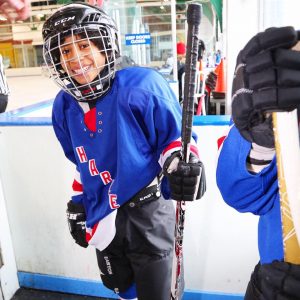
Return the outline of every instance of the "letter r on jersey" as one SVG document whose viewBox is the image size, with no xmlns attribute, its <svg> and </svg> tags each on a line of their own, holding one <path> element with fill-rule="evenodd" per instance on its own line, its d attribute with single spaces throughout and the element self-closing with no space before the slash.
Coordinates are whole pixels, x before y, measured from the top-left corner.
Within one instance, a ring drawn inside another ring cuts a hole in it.
<svg viewBox="0 0 300 300">
<path fill-rule="evenodd" d="M 102 181 L 104 185 L 106 185 L 111 182 L 112 182 L 112 179 L 110 174 L 109 171 L 104 171 L 100 173 L 100 176 Z"/>
</svg>

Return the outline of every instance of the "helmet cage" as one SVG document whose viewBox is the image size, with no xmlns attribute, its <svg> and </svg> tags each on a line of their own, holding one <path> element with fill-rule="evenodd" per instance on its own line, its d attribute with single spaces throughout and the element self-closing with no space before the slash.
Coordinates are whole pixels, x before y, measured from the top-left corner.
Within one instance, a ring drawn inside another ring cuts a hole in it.
<svg viewBox="0 0 300 300">
<path fill-rule="evenodd" d="M 119 56 L 119 51 L 117 35 L 114 29 L 103 24 L 89 24 L 78 28 L 74 28 L 48 36 L 44 43 L 44 47 L 43 51 L 45 63 L 50 76 L 60 87 L 79 101 L 89 101 L 100 97 L 108 91 L 115 75 L 115 64 L 116 60 Z M 83 84 L 78 83 L 75 79 L 75 75 L 68 71 L 67 65 L 74 60 L 78 60 L 81 70 L 79 71 L 87 81 Z M 90 50 L 93 43 L 98 50 L 82 54 L 78 49 L 75 44 L 84 41 L 88 42 Z M 73 44 L 76 53 L 69 59 L 65 59 L 62 53 L 63 49 Z M 84 56 L 88 56 L 93 59 L 95 68 L 87 70 L 82 64 L 82 60 Z M 98 52 L 105 56 L 105 65 L 99 65 L 95 56 Z M 98 71 L 96 76 L 90 83 L 87 75 L 88 73 L 95 70 Z M 66 37 L 71 37 L 71 41 L 66 42 Z M 64 64 L 65 68 L 61 65 Z"/>
</svg>

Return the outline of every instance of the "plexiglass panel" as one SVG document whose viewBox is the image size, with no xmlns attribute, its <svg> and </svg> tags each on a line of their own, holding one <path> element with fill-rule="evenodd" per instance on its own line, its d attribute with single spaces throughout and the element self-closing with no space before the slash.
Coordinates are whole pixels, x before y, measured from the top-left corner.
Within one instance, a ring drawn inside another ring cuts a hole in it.
<svg viewBox="0 0 300 300">
<path fill-rule="evenodd" d="M 171 1 L 154 1 L 150 2 L 142 1 L 134 1 L 130 0 L 126 1 L 111 0 L 108 9 L 109 14 L 117 21 L 120 32 L 120 44 L 122 53 L 124 57 L 123 62 L 124 66 L 132 64 L 154 68 L 163 74 L 167 79 L 173 79 L 173 71 L 174 60 L 176 63 L 176 58 L 173 52 L 172 35 Z"/>
</svg>

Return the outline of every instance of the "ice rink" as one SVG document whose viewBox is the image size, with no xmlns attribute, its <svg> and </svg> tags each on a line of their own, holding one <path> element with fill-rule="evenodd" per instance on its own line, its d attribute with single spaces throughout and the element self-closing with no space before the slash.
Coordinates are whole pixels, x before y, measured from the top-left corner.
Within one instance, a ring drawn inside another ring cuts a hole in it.
<svg viewBox="0 0 300 300">
<path fill-rule="evenodd" d="M 53 99 L 59 90 L 59 87 L 49 78 L 42 74 L 38 75 L 16 76 L 10 76 L 8 71 L 7 79 L 11 94 L 10 93 L 8 105 L 6 111 L 12 110 L 33 104 L 46 100 Z"/>
</svg>

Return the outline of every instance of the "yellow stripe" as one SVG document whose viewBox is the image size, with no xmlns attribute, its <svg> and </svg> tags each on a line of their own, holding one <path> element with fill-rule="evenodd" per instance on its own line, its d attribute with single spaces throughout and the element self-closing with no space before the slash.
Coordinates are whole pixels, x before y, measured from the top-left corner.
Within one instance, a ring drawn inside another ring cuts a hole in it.
<svg viewBox="0 0 300 300">
<path fill-rule="evenodd" d="M 291 212 L 289 205 L 288 195 L 286 187 L 286 184 L 283 167 L 283 160 L 277 127 L 278 126 L 277 117 L 277 113 L 272 113 L 273 121 L 275 141 L 276 157 L 277 161 L 278 179 L 280 200 L 281 216 L 283 237 L 284 255 L 284 261 L 296 264 L 300 264 L 300 249 L 296 234 L 295 233 L 295 227 L 292 219 Z"/>
</svg>

